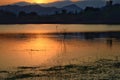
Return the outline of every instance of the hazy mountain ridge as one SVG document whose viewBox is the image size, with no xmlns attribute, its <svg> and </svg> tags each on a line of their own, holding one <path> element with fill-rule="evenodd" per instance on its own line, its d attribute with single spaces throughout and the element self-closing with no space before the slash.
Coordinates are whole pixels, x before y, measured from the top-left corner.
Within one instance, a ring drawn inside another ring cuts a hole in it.
<svg viewBox="0 0 120 80">
<path fill-rule="evenodd" d="M 22 11 L 27 12 L 25 13 L 35 12 L 40 15 L 48 15 L 55 14 L 56 11 L 60 12 L 65 9 L 65 10 L 73 12 L 77 11 L 81 12 L 79 11 L 83 10 L 74 4 L 72 5 L 68 5 L 61 8 L 51 7 L 53 6 L 49 7 L 44 7 L 37 4 L 34 4 L 30 5 L 21 6 L 17 5 L 12 5 L 0 6 L 0 10 L 8 11 L 13 12 L 17 14 Z"/>
<path fill-rule="evenodd" d="M 85 8 L 87 6 L 97 7 L 101 7 L 105 5 L 106 1 L 107 0 L 81 0 L 83 1 L 78 1 L 74 2 L 70 1 L 58 1 L 50 3 L 43 3 L 45 4 L 41 3 L 41 4 L 36 3 L 22 2 L 15 3 L 14 5 L 25 6 L 25 4 L 28 5 L 36 4 L 40 5 L 44 7 L 50 7 L 55 6 L 53 7 L 61 8 L 68 5 L 75 4 L 81 8 Z M 113 2 L 114 4 L 119 3 L 120 3 L 120 0 L 113 0 Z"/>
<path fill-rule="evenodd" d="M 13 12 L 18 14 L 20 11 L 25 11 L 26 13 L 35 12 L 39 14 L 40 15 L 48 15 L 55 14 L 56 11 L 60 12 L 61 10 L 65 9 L 69 12 L 73 12 L 74 13 L 76 11 L 80 12 L 81 10 L 86 8 L 87 6 L 96 7 L 100 8 L 101 7 L 105 6 L 106 2 L 105 0 L 86 0 L 82 1 L 78 1 L 76 2 L 68 1 L 57 1 L 52 3 L 40 4 L 34 3 L 24 2 L 20 2 L 8 5 L 0 6 L 0 10 L 3 10 Z M 120 3 L 120 0 L 113 0 L 113 2 L 114 4 L 119 3 Z"/>
<path fill-rule="evenodd" d="M 68 11 L 68 12 L 72 12 L 76 10 L 77 11 L 81 11 L 83 9 L 74 4 L 72 4 L 70 5 L 65 6 L 61 9 L 64 9 Z"/>
<path fill-rule="evenodd" d="M 65 6 L 74 4 L 82 8 L 86 8 L 84 7 L 89 6 L 100 7 L 104 5 L 105 5 L 105 1 L 97 0 L 99 1 L 93 0 L 87 0 L 83 1 L 79 1 L 75 2 L 69 1 L 59 1 L 51 3 L 44 3 L 40 4 L 36 3 L 22 2 L 15 3 L 13 4 L 9 4 L 12 5 L 24 6 L 29 5 L 34 5 L 35 4 L 40 5 L 44 7 L 54 7 L 52 6 L 59 8 L 61 8 Z"/>
<path fill-rule="evenodd" d="M 19 2 L 11 4 L 9 5 L 16 5 L 21 6 L 32 5 L 34 3 L 28 3 L 30 2 L 21 1 L 23 2 Z"/>
</svg>

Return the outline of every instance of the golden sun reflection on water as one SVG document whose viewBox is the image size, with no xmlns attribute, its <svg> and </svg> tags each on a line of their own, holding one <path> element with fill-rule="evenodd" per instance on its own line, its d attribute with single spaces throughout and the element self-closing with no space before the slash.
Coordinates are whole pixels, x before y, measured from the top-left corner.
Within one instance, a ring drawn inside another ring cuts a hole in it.
<svg viewBox="0 0 120 80">
<path fill-rule="evenodd" d="M 59 65 L 74 64 L 78 64 L 87 62 L 92 61 L 96 59 L 103 58 L 108 58 L 120 55 L 120 49 L 119 51 L 120 45 L 119 39 L 118 41 L 113 39 L 112 42 L 112 44 L 108 44 L 107 39 L 95 39 L 91 40 L 75 38 L 66 38 L 66 39 L 54 36 L 40 35 L 19 35 L 8 37 L 0 37 L 0 69 L 5 68 L 15 67 L 22 66 L 50 66 Z"/>
<path fill-rule="evenodd" d="M 0 42 L 2 41 L 2 46 L 0 46 L 1 47 L 3 48 L 0 48 L 1 59 L 0 60 L 0 64 L 5 67 L 6 66 L 19 66 L 17 65 L 21 66 L 26 65 L 26 66 L 35 65 L 39 65 L 43 63 L 45 64 L 46 62 L 47 61 L 56 55 L 56 52 L 60 51 L 58 50 L 60 49 L 56 46 L 59 44 L 51 39 L 47 38 L 43 38 L 39 37 L 41 38 L 34 38 L 23 40 L 19 39 L 21 40 L 11 39 L 10 41 L 10 38 L 8 42 L 8 40 L 4 40 L 4 41 L 0 40 Z M 4 62 L 5 59 L 3 58 L 6 58 L 6 64 L 5 61 Z M 7 51 L 6 49 L 7 47 Z"/>
<path fill-rule="evenodd" d="M 26 44 L 28 49 L 30 49 L 29 52 L 31 55 L 32 63 L 36 62 L 37 63 L 47 63 L 45 62 L 55 56 L 57 51 L 59 51 L 59 48 L 56 46 L 59 44 L 54 41 L 48 38 L 39 38 Z"/>
</svg>

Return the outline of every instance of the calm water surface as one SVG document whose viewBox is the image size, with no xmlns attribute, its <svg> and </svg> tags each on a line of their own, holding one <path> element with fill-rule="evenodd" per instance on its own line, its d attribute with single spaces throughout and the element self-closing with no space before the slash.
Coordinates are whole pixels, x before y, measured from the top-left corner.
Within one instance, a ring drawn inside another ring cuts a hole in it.
<svg viewBox="0 0 120 80">
<path fill-rule="evenodd" d="M 53 66 L 57 65 L 76 64 L 81 64 L 86 62 L 90 62 L 100 58 L 113 58 L 116 56 L 120 56 L 120 36 L 115 34 L 119 34 L 120 29 L 120 25 L 61 25 L 53 24 L 55 25 L 49 24 L 42 24 L 40 25 L 30 24 L 28 25 L 0 25 L 0 33 L 15 33 L 13 34 L 1 34 L 0 37 L 0 70 L 7 69 L 20 66 Z M 59 31 L 74 32 L 83 32 L 76 35 L 53 35 L 45 34 L 47 35 L 41 34 L 33 34 L 34 33 L 44 33 L 61 32 Z M 93 36 L 92 32 L 98 32 L 98 37 L 97 35 L 93 37 L 92 34 Z M 108 33 L 107 35 L 107 32 L 110 32 L 110 31 L 114 31 L 113 33 Z M 85 32 L 91 32 L 91 34 L 89 33 L 82 33 Z M 16 34 L 18 33 L 26 33 L 24 34 Z M 115 31 L 117 31 L 118 33 L 114 34 Z M 31 34 L 27 34 L 29 33 L 33 33 Z M 106 33 L 102 33 L 105 32 L 106 32 Z"/>
<path fill-rule="evenodd" d="M 63 24 L 25 24 L 27 25 L 23 24 L 24 25 L 15 24 L 17 25 L 0 25 L 0 33 L 41 33 L 56 32 L 57 30 L 61 31 L 66 30 L 68 32 L 85 32 L 92 31 L 90 32 L 97 31 L 120 31 L 120 25 L 86 25 L 78 24 L 74 25 L 74 24 L 69 25 L 65 24 L 67 25 Z"/>
</svg>

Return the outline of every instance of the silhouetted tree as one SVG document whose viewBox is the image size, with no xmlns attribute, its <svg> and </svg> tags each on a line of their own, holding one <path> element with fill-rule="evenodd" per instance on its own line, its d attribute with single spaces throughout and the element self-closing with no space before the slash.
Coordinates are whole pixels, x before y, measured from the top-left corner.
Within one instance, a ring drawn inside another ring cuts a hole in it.
<svg viewBox="0 0 120 80">
<path fill-rule="evenodd" d="M 71 11 L 68 12 L 69 16 L 70 15 L 74 13 Z"/>
<path fill-rule="evenodd" d="M 27 15 L 26 12 L 22 11 L 20 12 L 19 13 L 19 17 L 25 17 Z"/>
<path fill-rule="evenodd" d="M 109 7 L 113 5 L 113 1 L 111 0 L 107 0 L 106 2 L 106 6 Z"/>
<path fill-rule="evenodd" d="M 0 18 L 11 18 L 16 17 L 16 14 L 12 12 L 1 10 L 0 11 Z"/>
<path fill-rule="evenodd" d="M 76 9 L 74 14 L 77 15 L 78 13 L 78 11 Z"/>
<path fill-rule="evenodd" d="M 87 12 L 95 11 L 99 11 L 100 9 L 99 8 L 87 7 L 86 7 L 84 11 L 86 12 L 89 11 Z"/>
<path fill-rule="evenodd" d="M 27 15 L 33 16 L 37 16 L 39 15 L 35 12 L 31 12 L 28 14 Z"/>
<path fill-rule="evenodd" d="M 60 13 L 57 11 L 55 11 L 55 15 L 58 15 Z"/>
<path fill-rule="evenodd" d="M 67 14 L 67 10 L 63 9 L 65 10 L 62 10 L 62 14 Z"/>
</svg>

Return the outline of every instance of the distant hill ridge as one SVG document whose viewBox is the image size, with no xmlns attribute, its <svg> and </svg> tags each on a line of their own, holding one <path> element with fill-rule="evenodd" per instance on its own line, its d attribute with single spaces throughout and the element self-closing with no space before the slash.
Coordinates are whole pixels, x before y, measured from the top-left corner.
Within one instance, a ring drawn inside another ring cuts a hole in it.
<svg viewBox="0 0 120 80">
<path fill-rule="evenodd" d="M 89 7 L 93 7 L 100 8 L 104 6 L 105 6 L 106 2 L 106 0 L 81 0 L 83 1 L 78 1 L 74 2 L 70 1 L 58 1 L 50 3 L 39 4 L 35 3 L 23 2 L 25 1 L 20 2 L 7 5 L 1 6 L 0 5 L 0 10 L 3 10 L 13 12 L 17 14 L 21 11 L 25 11 L 26 13 L 35 12 L 40 15 L 49 15 L 54 14 L 57 10 L 59 13 L 62 9 L 66 9 L 69 13 L 70 12 L 74 13 L 75 11 L 79 12 L 83 10 L 81 9 L 84 9 L 89 6 Z M 120 3 L 120 0 L 113 0 L 113 4 Z"/>
<path fill-rule="evenodd" d="M 84 8 L 88 6 L 99 7 L 101 7 L 105 5 L 106 1 L 107 0 L 83 0 L 74 2 L 70 1 L 58 1 L 50 3 L 41 3 L 37 4 L 39 3 L 35 3 L 23 2 L 24 1 L 12 4 L 9 5 L 17 5 L 21 6 L 30 5 L 36 4 L 40 5 L 44 7 L 54 7 L 52 6 L 59 8 L 61 8 L 68 5 L 74 4 L 81 8 Z M 113 0 L 114 4 L 119 3 L 120 3 L 120 0 Z"/>
<path fill-rule="evenodd" d="M 25 3 L 23 7 L 23 2 L 19 4 L 20 3 L 18 3 L 10 5 L 8 5 L 0 6 L 0 10 L 8 11 L 13 12 L 17 14 L 22 11 L 27 12 L 25 13 L 35 12 L 40 15 L 48 15 L 55 14 L 55 13 L 57 10 L 60 14 L 61 10 L 65 10 L 64 9 L 68 11 L 73 12 L 78 11 L 79 13 L 82 9 L 76 5 L 74 4 L 65 6 L 61 8 L 53 7 L 54 6 L 48 7 L 44 7 L 40 5 L 36 4 L 29 4 L 25 5 Z"/>
<path fill-rule="evenodd" d="M 23 1 L 21 2 L 19 2 L 11 4 L 9 5 L 16 5 L 21 6 L 32 5 L 32 3 L 27 2 Z"/>
</svg>

